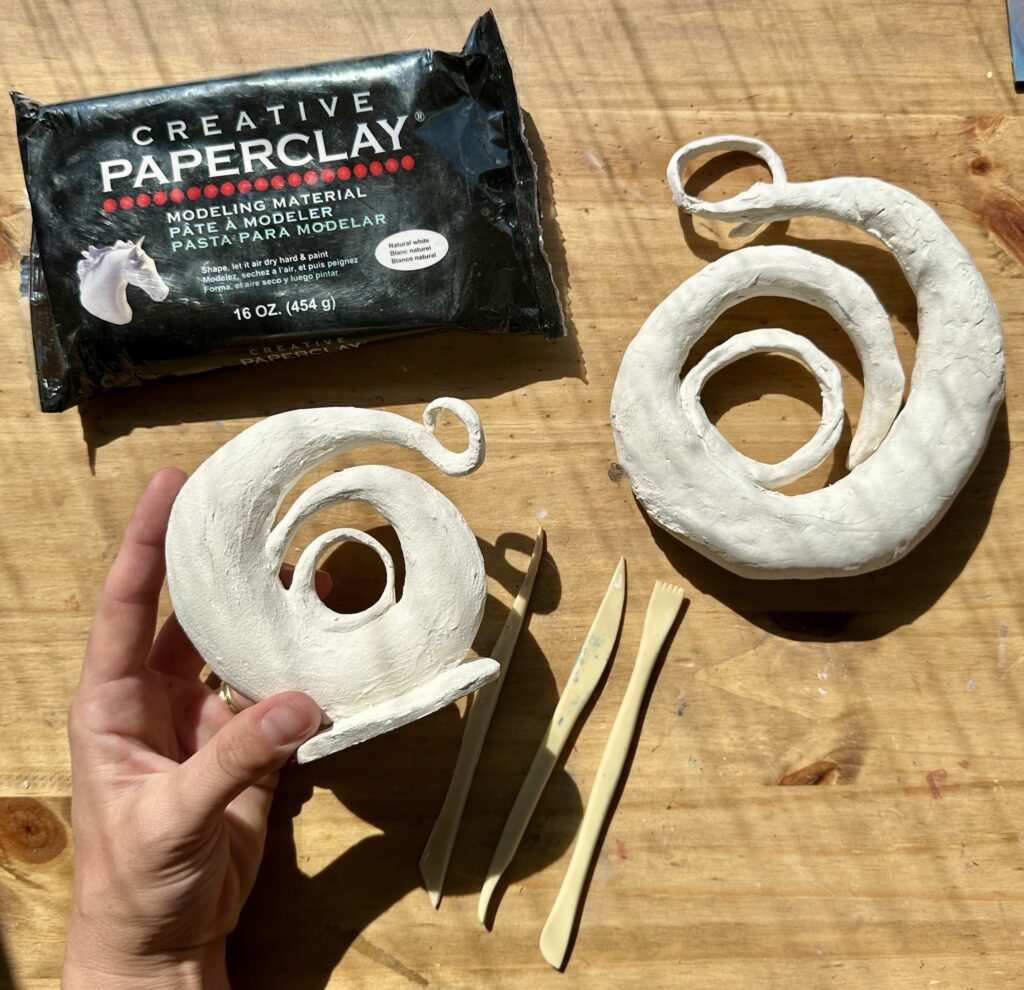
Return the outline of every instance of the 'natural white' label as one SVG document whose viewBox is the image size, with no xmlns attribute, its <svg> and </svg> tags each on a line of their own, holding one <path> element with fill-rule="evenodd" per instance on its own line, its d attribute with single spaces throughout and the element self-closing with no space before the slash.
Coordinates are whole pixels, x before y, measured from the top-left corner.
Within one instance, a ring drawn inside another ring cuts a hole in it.
<svg viewBox="0 0 1024 990">
<path fill-rule="evenodd" d="M 429 267 L 441 261 L 447 254 L 449 245 L 447 239 L 441 234 L 432 230 L 415 229 L 403 231 L 390 235 L 378 244 L 375 251 L 376 260 L 382 265 L 392 270 L 411 271 Z"/>
</svg>

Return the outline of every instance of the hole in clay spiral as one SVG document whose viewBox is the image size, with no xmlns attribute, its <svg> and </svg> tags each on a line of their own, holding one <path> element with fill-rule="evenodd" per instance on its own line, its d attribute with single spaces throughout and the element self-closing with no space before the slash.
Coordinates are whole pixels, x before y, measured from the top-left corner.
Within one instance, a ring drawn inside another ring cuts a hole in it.
<svg viewBox="0 0 1024 990">
<path fill-rule="evenodd" d="M 748 152 L 738 151 L 716 154 L 710 151 L 700 159 L 689 163 L 683 185 L 687 194 L 704 201 L 715 202 L 737 196 L 758 182 L 771 182 L 770 171 L 762 158 Z"/>
<path fill-rule="evenodd" d="M 842 379 L 835 364 L 810 341 L 787 330 L 775 328 L 760 328 L 735 335 L 711 350 L 684 377 L 679 390 L 681 412 L 696 430 L 708 435 L 708 443 L 732 451 L 738 464 L 742 464 L 749 476 L 765 487 L 777 489 L 797 480 L 820 466 L 834 450 L 841 436 L 844 419 Z M 774 354 L 789 357 L 811 372 L 818 383 L 822 399 L 820 423 L 813 436 L 792 454 L 774 462 L 760 461 L 741 454 L 710 420 L 701 400 L 702 391 L 707 383 L 716 373 L 745 358 L 757 354 Z"/>
<path fill-rule="evenodd" d="M 461 453 L 469 448 L 469 435 L 465 424 L 453 412 L 443 409 L 438 409 L 432 417 L 428 417 L 427 421 L 436 439 L 448 450 Z"/>
<path fill-rule="evenodd" d="M 382 558 L 373 549 L 349 542 L 335 547 L 320 559 L 318 567 L 331 575 L 332 590 L 323 603 L 333 611 L 344 614 L 358 614 L 369 609 L 380 601 L 386 589 L 387 572 Z M 369 529 L 367 534 L 377 539 L 390 554 L 394 569 L 394 590 L 396 602 L 401 600 L 405 574 L 404 557 L 396 535 L 390 524 Z"/>
<path fill-rule="evenodd" d="M 377 547 L 357 539 L 347 539 L 324 547 L 316 556 L 316 569 L 327 574 L 331 582 L 330 591 L 322 597 L 324 606 L 331 611 L 345 615 L 360 615 L 378 605 L 388 586 L 388 566 Z M 335 504 L 308 517 L 296 533 L 285 556 L 286 563 L 294 567 L 309 545 L 330 531 L 338 529 L 354 530 L 380 545 L 389 560 L 394 576 L 393 581 L 395 600 L 400 602 L 405 578 L 404 556 L 400 542 L 389 520 L 365 502 L 354 501 Z"/>
<path fill-rule="evenodd" d="M 766 143 L 756 138 L 732 135 L 724 138 L 718 136 L 695 141 L 677 151 L 672 157 L 667 171 L 668 181 L 675 203 L 689 212 L 697 211 L 705 201 L 688 191 L 683 177 L 688 165 L 706 156 L 740 152 L 759 160 L 769 169 L 771 184 L 786 184 L 787 177 L 783 163 L 778 154 Z M 740 224 L 733 229 L 732 235 L 738 237 L 748 237 L 760 231 L 765 224 L 749 222 Z"/>
<path fill-rule="evenodd" d="M 701 401 L 710 421 L 734 448 L 752 459 L 777 463 L 796 451 L 815 433 L 821 418 L 820 392 L 816 380 L 799 363 L 781 355 L 755 354 L 717 373 L 707 381 L 701 395 Z M 823 473 L 820 469 L 802 479 L 802 484 L 808 484 Z M 842 460 L 845 451 L 838 447 L 829 462 Z M 840 443 L 848 446 L 847 430 Z"/>
</svg>

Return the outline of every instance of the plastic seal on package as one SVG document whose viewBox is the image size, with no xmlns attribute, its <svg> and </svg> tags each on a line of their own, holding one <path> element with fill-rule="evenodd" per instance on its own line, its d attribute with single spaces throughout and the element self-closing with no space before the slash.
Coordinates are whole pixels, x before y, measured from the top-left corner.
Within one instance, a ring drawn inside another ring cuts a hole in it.
<svg viewBox="0 0 1024 990">
<path fill-rule="evenodd" d="M 536 169 L 526 139 L 509 61 L 491 12 L 477 20 L 462 52 L 412 51 L 192 83 L 44 106 L 13 92 L 22 162 L 32 211 L 33 238 L 22 283 L 28 286 L 38 386 L 43 411 L 60 411 L 101 392 L 153 378 L 267 361 L 273 353 L 318 354 L 413 331 L 444 327 L 495 333 L 536 333 L 550 339 L 565 335 L 563 316 L 542 243 Z"/>
</svg>

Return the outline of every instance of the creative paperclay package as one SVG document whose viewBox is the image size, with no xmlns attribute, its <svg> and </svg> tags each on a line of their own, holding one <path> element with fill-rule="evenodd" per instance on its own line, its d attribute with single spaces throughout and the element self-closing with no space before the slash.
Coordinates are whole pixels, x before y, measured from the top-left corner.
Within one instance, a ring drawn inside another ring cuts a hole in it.
<svg viewBox="0 0 1024 990">
<path fill-rule="evenodd" d="M 100 392 L 155 377 L 321 354 L 389 335 L 445 326 L 488 332 L 533 332 L 552 339 L 564 334 L 562 312 L 542 246 L 535 166 L 527 142 L 509 63 L 492 13 L 478 19 L 462 52 L 412 51 L 44 106 L 14 92 L 20 146 L 33 217 L 33 239 L 27 279 L 40 400 L 44 411 L 59 411 Z"/>
</svg>

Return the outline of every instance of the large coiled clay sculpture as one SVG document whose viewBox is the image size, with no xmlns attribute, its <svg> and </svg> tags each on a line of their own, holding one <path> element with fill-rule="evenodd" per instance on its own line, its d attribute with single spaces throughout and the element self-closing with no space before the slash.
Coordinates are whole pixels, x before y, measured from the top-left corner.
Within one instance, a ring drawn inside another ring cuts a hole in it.
<svg viewBox="0 0 1024 990">
<path fill-rule="evenodd" d="M 715 261 L 681 285 L 653 311 L 624 355 L 613 393 L 611 417 L 619 459 L 650 518 L 684 542 L 738 575 L 761 578 L 809 578 L 858 574 L 892 563 L 913 548 L 937 523 L 979 460 L 1004 395 L 1004 359 L 999 317 L 991 295 L 966 250 L 930 206 L 903 189 L 873 178 L 846 177 L 799 183 L 789 182 L 778 154 L 758 139 L 729 136 L 699 140 L 680 149 L 669 163 L 668 178 L 676 203 L 690 214 L 739 222 L 742 233 L 768 222 L 813 215 L 849 223 L 878 238 L 895 256 L 917 298 L 919 337 L 909 396 L 900 410 L 904 382 L 888 318 L 871 289 L 860 277 L 824 257 L 790 246 L 750 246 Z M 780 464 L 762 464 L 737 453 L 708 419 L 699 402 L 701 387 L 714 372 L 751 352 L 785 353 L 805 363 L 817 378 L 823 395 L 822 426 L 807 444 Z M 851 337 L 863 367 L 864 404 L 848 460 L 849 474 L 825 489 L 792 496 L 773 491 L 823 463 L 839 439 L 843 415 L 841 381 L 833 362 L 806 340 L 782 329 L 758 329 L 735 336 L 707 354 L 680 384 L 679 375 L 692 347 L 724 310 L 748 298 L 775 295 L 803 301 L 827 311 Z M 773 178 L 723 202 L 706 202 L 686 194 L 681 173 L 688 162 L 710 151 L 747 150 L 767 163 Z"/>
<path fill-rule="evenodd" d="M 484 658 L 463 662 L 481 622 L 486 598 L 486 577 L 480 549 L 464 519 L 448 499 L 414 474 L 381 465 L 359 465 L 331 474 L 303 491 L 277 525 L 275 521 L 286 494 L 301 476 L 331 456 L 370 444 L 392 444 L 418 451 L 450 476 L 474 472 L 485 456 L 483 433 L 476 412 L 461 400 L 442 398 L 426 407 L 423 427 L 394 413 L 354 408 L 297 410 L 269 417 L 231 440 L 203 463 L 182 489 L 173 508 L 166 544 L 169 589 L 178 620 L 208 664 L 225 681 L 253 699 L 287 689 L 301 690 L 318 702 L 332 724 L 299 749 L 301 763 L 357 743 L 436 710 L 486 683 L 499 673 L 496 661 Z M 313 585 L 318 561 L 329 548 L 347 541 L 361 542 L 381 556 L 387 576 L 384 594 L 373 606 L 357 614 L 336 614 L 321 602 Z M 314 539 L 300 555 L 288 590 L 278 577 L 284 554 L 301 523 L 319 510 L 342 501 L 366 501 L 391 523 L 402 546 L 406 573 L 401 599 L 396 600 L 394 563 L 385 548 L 369 535 L 354 529 L 333 529 Z M 443 409 L 453 412 L 466 427 L 470 442 L 464 452 L 449 451 L 433 435 L 436 416 Z"/>
</svg>

